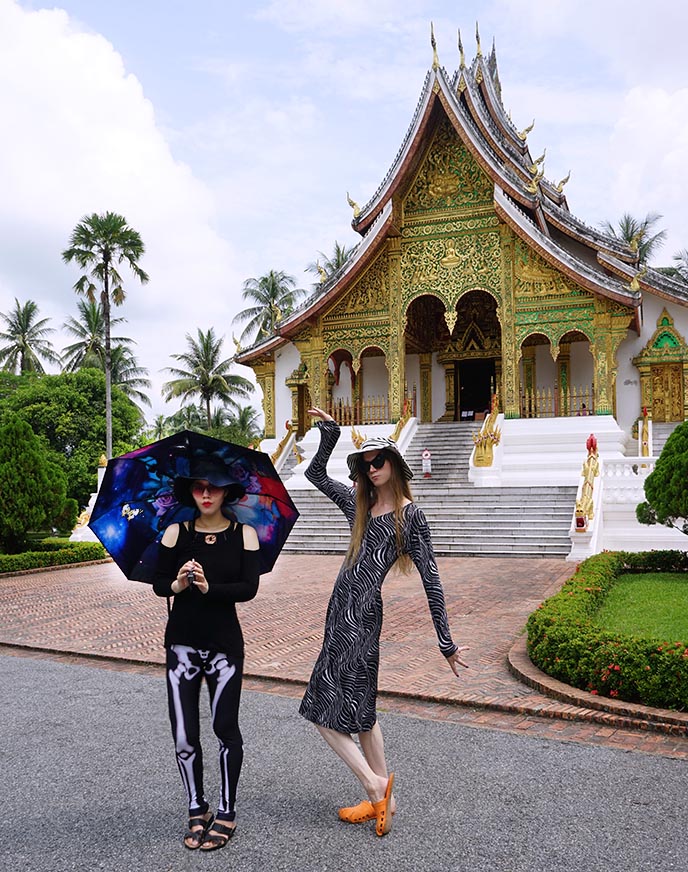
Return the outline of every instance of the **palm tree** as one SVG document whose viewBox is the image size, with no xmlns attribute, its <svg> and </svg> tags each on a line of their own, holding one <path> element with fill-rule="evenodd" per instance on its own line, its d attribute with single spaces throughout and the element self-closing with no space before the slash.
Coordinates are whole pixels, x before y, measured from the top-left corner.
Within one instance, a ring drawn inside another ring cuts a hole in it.
<svg viewBox="0 0 688 872">
<path fill-rule="evenodd" d="M 298 300 L 305 294 L 304 290 L 295 287 L 295 278 L 283 272 L 272 270 L 260 278 L 248 278 L 243 285 L 243 299 L 251 301 L 254 305 L 238 313 L 233 320 L 233 324 L 248 322 L 241 335 L 240 340 L 245 341 L 252 337 L 259 341 L 274 333 L 277 323 L 292 312 Z"/>
<path fill-rule="evenodd" d="M 673 259 L 676 264 L 675 271 L 678 278 L 685 282 L 688 282 L 688 249 L 683 249 L 674 255 Z"/>
<path fill-rule="evenodd" d="M 15 297 L 15 309 L 7 313 L 0 313 L 7 326 L 6 332 L 0 333 L 0 339 L 7 343 L 0 350 L 0 360 L 3 370 L 14 373 L 18 371 L 21 375 L 30 372 L 43 373 L 44 369 L 40 358 L 51 363 L 60 363 L 60 356 L 53 350 L 51 342 L 43 337 L 54 332 L 54 328 L 47 327 L 48 318 L 36 320 L 39 312 L 37 304 L 30 299 L 22 306 Z"/>
<path fill-rule="evenodd" d="M 203 429 L 203 411 L 199 406 L 193 405 L 186 405 L 172 415 L 166 418 L 164 422 L 166 429 L 170 434 L 180 430 L 199 430 Z"/>
<path fill-rule="evenodd" d="M 607 219 L 600 224 L 601 229 L 613 237 L 624 242 L 634 249 L 638 251 L 639 263 L 646 264 L 649 260 L 663 244 L 668 232 L 664 230 L 652 233 L 654 226 L 662 217 L 659 213 L 648 213 L 644 219 L 637 219 L 625 212 L 616 227 Z"/>
<path fill-rule="evenodd" d="M 97 292 L 100 288 L 100 298 L 105 326 L 106 435 L 106 455 L 108 459 L 112 456 L 112 409 L 111 386 L 112 382 L 111 305 L 121 306 L 125 298 L 125 291 L 117 267 L 125 261 L 142 284 L 146 283 L 149 277 L 138 264 L 146 249 L 138 232 L 128 226 L 124 217 L 111 212 L 101 215 L 95 213 L 84 217 L 71 234 L 68 248 L 61 254 L 65 263 L 76 262 L 81 269 L 87 271 L 75 282 L 74 289 L 77 294 L 84 295 L 91 301 L 95 301 Z"/>
<path fill-rule="evenodd" d="M 77 305 L 79 314 L 77 318 L 69 316 L 63 324 L 64 330 L 78 340 L 62 349 L 62 364 L 65 371 L 74 372 L 82 368 L 93 367 L 105 370 L 105 325 L 101 303 L 96 301 L 78 300 Z M 130 346 L 135 341 L 127 337 L 111 336 L 111 346 Z M 125 318 L 111 318 L 111 326 L 125 322 Z"/>
<path fill-rule="evenodd" d="M 117 387 L 136 405 L 142 403 L 150 407 L 151 403 L 147 395 L 139 389 L 143 388 L 150 389 L 151 383 L 147 377 L 148 373 L 147 369 L 140 367 L 135 357 L 129 348 L 122 345 L 116 345 L 111 348 L 111 371 L 112 385 Z"/>
<path fill-rule="evenodd" d="M 236 428 L 246 442 L 249 443 L 257 440 L 261 437 L 262 433 L 261 429 L 258 425 L 259 414 L 257 410 L 250 406 L 246 406 L 239 409 L 237 414 L 233 416 L 231 422 Z"/>
<path fill-rule="evenodd" d="M 304 270 L 319 276 L 322 281 L 326 281 L 343 266 L 350 257 L 355 249 L 355 246 L 351 246 L 341 245 L 335 240 L 332 256 L 329 257 L 319 250 L 317 260 L 308 264 Z"/>
<path fill-rule="evenodd" d="M 206 429 L 211 429 L 211 401 L 216 400 L 233 407 L 238 407 L 237 399 L 247 399 L 253 389 L 251 382 L 240 376 L 229 374 L 234 358 L 221 359 L 221 353 L 223 338 L 217 338 L 212 327 L 206 333 L 198 329 L 196 338 L 186 333 L 188 352 L 170 356 L 187 367 L 165 369 L 177 378 L 163 384 L 162 392 L 166 399 L 181 397 L 183 401 L 193 397 L 199 397 L 205 408 Z"/>
</svg>

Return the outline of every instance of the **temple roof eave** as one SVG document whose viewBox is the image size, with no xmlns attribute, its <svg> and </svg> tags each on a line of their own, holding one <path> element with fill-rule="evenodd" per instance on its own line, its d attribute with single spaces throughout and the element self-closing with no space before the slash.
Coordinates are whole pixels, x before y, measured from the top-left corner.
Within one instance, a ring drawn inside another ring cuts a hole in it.
<svg viewBox="0 0 688 872">
<path fill-rule="evenodd" d="M 635 279 L 641 289 L 653 294 L 669 302 L 688 307 L 688 284 L 674 279 L 655 269 L 644 267 L 640 270 L 632 266 L 631 267 L 606 253 L 600 251 L 598 258 L 599 263 L 617 275 L 631 281 Z"/>
<path fill-rule="evenodd" d="M 641 294 L 622 284 L 620 280 L 596 271 L 588 264 L 563 249 L 552 239 L 544 234 L 499 188 L 495 187 L 495 208 L 498 215 L 517 235 L 535 249 L 544 260 L 587 290 L 596 295 L 605 297 L 636 311 L 636 324 L 638 319 L 637 311 L 642 301 Z"/>
</svg>

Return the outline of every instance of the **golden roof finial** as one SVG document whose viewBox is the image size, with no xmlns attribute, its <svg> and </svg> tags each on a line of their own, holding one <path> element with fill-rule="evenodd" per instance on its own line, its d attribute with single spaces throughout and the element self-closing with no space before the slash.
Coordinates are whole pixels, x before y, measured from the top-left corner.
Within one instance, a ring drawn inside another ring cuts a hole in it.
<svg viewBox="0 0 688 872">
<path fill-rule="evenodd" d="M 351 198 L 347 190 L 347 199 L 349 206 L 353 209 L 353 213 L 354 219 L 358 218 L 360 214 L 360 208 L 358 204 L 354 201 Z"/>
<path fill-rule="evenodd" d="M 537 173 L 532 180 L 530 184 L 526 185 L 526 190 L 535 195 L 538 191 L 538 187 L 540 182 L 544 176 L 544 169 L 540 169 Z"/>
<path fill-rule="evenodd" d="M 544 161 L 546 153 L 546 147 L 543 151 L 542 155 L 533 161 L 529 168 L 529 172 L 533 175 L 537 174 L 539 166 Z"/>
<path fill-rule="evenodd" d="M 643 227 L 633 236 L 629 242 L 630 249 L 634 252 L 638 252 L 640 242 L 645 233 L 646 228 Z"/>
<path fill-rule="evenodd" d="M 102 454 L 99 459 L 99 467 L 102 468 L 107 466 L 107 458 L 105 454 Z"/>
<path fill-rule="evenodd" d="M 236 338 L 232 332 L 232 339 L 236 349 L 235 354 L 237 354 L 241 353 L 242 349 L 240 341 L 236 339 Z"/>
<path fill-rule="evenodd" d="M 316 267 L 318 272 L 320 276 L 320 282 L 322 283 L 324 282 L 329 278 L 324 268 L 320 265 L 319 261 L 316 261 Z"/>
<path fill-rule="evenodd" d="M 431 23 L 431 44 L 433 51 L 433 57 L 432 68 L 435 72 L 439 67 L 439 60 L 437 52 L 437 47 L 434 32 L 434 28 L 432 20 Z"/>
<path fill-rule="evenodd" d="M 643 266 L 641 270 L 634 276 L 630 283 L 630 289 L 635 292 L 640 290 L 639 278 L 640 280 L 647 272 L 647 267 Z"/>
<path fill-rule="evenodd" d="M 461 70 L 465 69 L 465 59 L 464 50 L 461 37 L 460 29 L 458 29 L 458 46 L 460 57 L 460 68 Z"/>
<path fill-rule="evenodd" d="M 535 121 L 534 118 L 530 125 L 520 132 L 517 133 L 518 138 L 522 141 L 525 141 L 529 133 L 531 132 L 535 125 Z"/>
<path fill-rule="evenodd" d="M 564 187 L 570 179 L 571 175 L 571 171 L 569 170 L 568 174 L 555 185 L 555 189 L 558 193 L 562 193 Z"/>
<path fill-rule="evenodd" d="M 476 29 L 475 34 L 476 32 L 477 54 L 478 58 L 482 57 L 482 53 L 478 24 L 476 20 Z"/>
</svg>

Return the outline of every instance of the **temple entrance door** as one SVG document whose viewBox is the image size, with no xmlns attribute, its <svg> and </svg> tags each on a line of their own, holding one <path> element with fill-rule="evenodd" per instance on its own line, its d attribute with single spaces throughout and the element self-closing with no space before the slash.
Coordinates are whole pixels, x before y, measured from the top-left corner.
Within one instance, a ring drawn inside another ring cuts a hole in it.
<svg viewBox="0 0 688 872">
<path fill-rule="evenodd" d="M 475 420 L 475 413 L 489 412 L 491 404 L 491 392 L 495 383 L 495 363 L 493 359 L 475 359 L 456 362 L 455 381 L 455 407 L 456 411 L 455 420 Z"/>
<path fill-rule="evenodd" d="M 652 419 L 657 423 L 677 421 L 683 421 L 683 403 L 682 364 L 671 364 L 652 366 L 651 370 L 652 390 Z"/>
</svg>

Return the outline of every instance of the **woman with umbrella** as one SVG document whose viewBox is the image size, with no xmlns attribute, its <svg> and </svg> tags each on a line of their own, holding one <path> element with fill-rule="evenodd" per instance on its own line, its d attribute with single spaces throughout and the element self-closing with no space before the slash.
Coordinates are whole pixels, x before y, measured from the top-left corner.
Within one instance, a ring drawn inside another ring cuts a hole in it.
<svg viewBox="0 0 688 872">
<path fill-rule="evenodd" d="M 234 603 L 251 600 L 257 593 L 259 578 L 259 543 L 255 528 L 228 519 L 222 508 L 243 497 L 246 489 L 228 474 L 227 467 L 212 457 L 191 463 L 190 475 L 175 479 L 174 490 L 177 501 L 196 510 L 194 520 L 169 525 L 163 534 L 154 585 L 156 595 L 174 598 L 165 633 L 168 704 L 178 766 L 188 798 L 189 826 L 183 842 L 188 849 L 212 850 L 224 847 L 236 830 L 235 796 L 243 758 L 243 745 L 238 720 L 244 649 L 242 633 Z M 219 808 L 213 817 L 203 787 L 203 763 L 199 729 L 199 695 L 203 677 L 208 685 L 213 728 L 218 738 L 221 781 Z"/>
<path fill-rule="evenodd" d="M 425 516 L 412 500 L 408 483 L 413 474 L 391 439 L 371 438 L 347 458 L 351 478 L 356 484 L 355 490 L 326 476 L 326 464 L 341 432 L 333 417 L 316 407 L 308 412 L 319 420 L 321 444 L 305 475 L 343 511 L 353 532 L 347 556 L 337 578 L 328 607 L 323 645 L 301 705 L 300 713 L 316 725 L 323 738 L 358 778 L 368 798 L 356 805 L 339 809 L 339 816 L 344 822 L 357 823 L 375 820 L 378 837 L 390 831 L 395 805 L 392 793 L 395 775 L 388 773 L 382 734 L 377 720 L 376 702 L 382 608 L 381 584 L 394 564 L 407 573 L 414 563 L 421 575 L 442 654 L 455 674 L 468 665 L 461 658 L 467 646 L 457 647 L 451 639 L 443 594 Z M 360 749 L 351 735 L 358 734 Z"/>
</svg>

